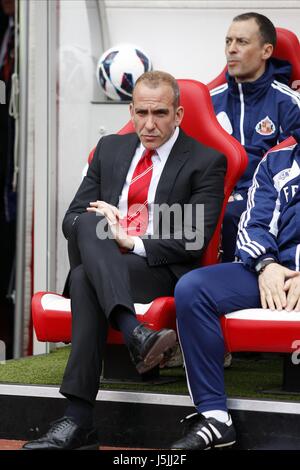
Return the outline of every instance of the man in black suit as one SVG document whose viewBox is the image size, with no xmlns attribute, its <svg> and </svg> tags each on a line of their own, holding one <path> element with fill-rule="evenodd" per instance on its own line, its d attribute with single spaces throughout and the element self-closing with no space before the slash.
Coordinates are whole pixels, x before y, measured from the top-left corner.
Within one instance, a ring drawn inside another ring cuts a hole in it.
<svg viewBox="0 0 300 470">
<path fill-rule="evenodd" d="M 112 135 L 102 138 L 98 144 L 87 174 L 77 192 L 64 218 L 63 230 L 67 239 L 71 269 L 70 290 L 72 313 L 72 349 L 60 391 L 68 400 L 68 405 L 64 416 L 53 425 L 46 435 L 25 445 L 25 449 L 68 449 L 97 447 L 98 441 L 92 422 L 93 405 L 98 391 L 105 343 L 109 324 L 121 330 L 132 359 L 140 373 L 146 372 L 161 362 L 176 340 L 175 331 L 165 329 L 155 332 L 136 321 L 134 302 L 148 302 L 157 297 L 173 295 L 175 284 L 180 276 L 198 266 L 201 253 L 213 234 L 223 202 L 226 159 L 216 151 L 205 147 L 179 130 L 184 111 L 179 104 L 179 90 L 176 80 L 169 74 L 157 71 L 144 73 L 135 84 L 130 112 L 136 133 L 124 135 Z M 204 206 L 204 216 L 197 219 L 197 208 Z M 169 220 L 171 206 L 174 210 L 174 217 Z M 131 212 L 132 207 L 138 205 L 138 210 Z"/>
</svg>

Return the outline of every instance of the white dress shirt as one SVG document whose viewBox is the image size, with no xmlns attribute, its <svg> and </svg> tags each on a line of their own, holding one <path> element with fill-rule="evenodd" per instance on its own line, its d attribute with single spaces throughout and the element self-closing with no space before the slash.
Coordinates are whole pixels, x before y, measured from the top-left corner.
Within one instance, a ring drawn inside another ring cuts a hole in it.
<svg viewBox="0 0 300 470">
<path fill-rule="evenodd" d="M 153 168 L 152 176 L 148 193 L 148 224 L 146 232 L 147 235 L 153 235 L 153 204 L 154 204 L 157 187 L 163 170 L 173 146 L 178 138 L 179 133 L 179 129 L 177 126 L 174 132 L 167 142 L 166 141 L 163 145 L 156 149 L 156 153 L 152 156 Z M 118 206 L 121 213 L 122 217 L 126 217 L 128 209 L 128 196 L 129 186 L 135 169 L 145 149 L 145 148 L 141 142 L 137 148 L 128 171 L 125 183 L 123 187 Z M 136 236 L 133 236 L 134 242 L 135 243 L 133 251 L 137 255 L 146 257 L 146 253 L 142 239 Z"/>
</svg>

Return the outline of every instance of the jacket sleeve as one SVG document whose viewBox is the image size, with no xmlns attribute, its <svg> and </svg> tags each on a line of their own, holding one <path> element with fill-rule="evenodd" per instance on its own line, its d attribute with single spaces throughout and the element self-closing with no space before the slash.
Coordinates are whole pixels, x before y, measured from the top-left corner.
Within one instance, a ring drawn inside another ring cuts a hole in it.
<svg viewBox="0 0 300 470">
<path fill-rule="evenodd" d="M 288 93 L 290 94 L 290 98 L 282 102 L 280 106 L 280 129 L 279 142 L 285 139 L 291 135 L 291 131 L 295 130 L 300 128 L 300 94 L 292 90 Z"/>
<path fill-rule="evenodd" d="M 86 175 L 83 179 L 64 217 L 62 225 L 64 236 L 68 239 L 72 232 L 76 219 L 81 213 L 86 212 L 86 209 L 90 201 L 95 201 L 99 199 L 100 191 L 100 182 L 101 178 L 100 171 L 100 160 L 99 155 L 101 147 L 101 143 L 102 139 L 100 139 L 89 167 Z"/>
<path fill-rule="evenodd" d="M 259 259 L 263 258 L 266 254 L 278 259 L 279 253 L 277 243 L 277 237 L 278 229 L 277 225 L 280 212 L 280 201 L 278 192 L 274 185 L 272 175 L 269 169 L 269 157 L 266 155 L 258 166 L 253 178 L 252 186 L 249 189 L 248 194 L 247 209 L 241 216 L 237 238 L 237 244 L 236 255 L 251 271 Z"/>
<path fill-rule="evenodd" d="M 221 210 L 224 198 L 224 178 L 226 171 L 227 163 L 226 156 L 215 153 L 204 171 L 200 171 L 187 180 L 186 185 L 191 187 L 191 192 L 190 197 L 183 206 L 183 211 L 181 223 L 174 225 L 174 229 L 170 236 L 159 235 L 143 239 L 149 266 L 154 265 L 184 263 L 199 259 L 211 238 L 216 227 Z"/>
</svg>

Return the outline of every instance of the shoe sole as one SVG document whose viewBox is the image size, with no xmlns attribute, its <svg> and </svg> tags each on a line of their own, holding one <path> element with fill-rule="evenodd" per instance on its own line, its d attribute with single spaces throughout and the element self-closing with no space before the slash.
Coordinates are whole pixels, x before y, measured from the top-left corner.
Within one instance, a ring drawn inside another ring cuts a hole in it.
<svg viewBox="0 0 300 470">
<path fill-rule="evenodd" d="M 217 445 L 210 447 L 206 447 L 208 448 L 204 449 L 205 451 L 208 450 L 214 450 L 212 449 L 219 450 L 226 450 L 228 449 L 236 443 L 236 441 L 232 441 L 232 442 Z"/>
<path fill-rule="evenodd" d="M 217 450 L 225 450 L 230 447 L 236 443 L 235 439 L 234 441 L 227 443 L 217 445 L 213 446 L 207 447 L 204 449 L 197 449 L 199 450 L 204 450 L 204 451 L 216 449 Z M 185 448 L 179 448 L 181 447 L 175 448 L 175 447 L 170 450 L 191 450 L 191 449 Z M 197 450 L 195 449 L 193 449 L 193 450 Z"/>
<path fill-rule="evenodd" d="M 176 343 L 176 334 L 174 330 L 170 330 L 162 334 L 153 345 L 145 357 L 144 360 L 136 365 L 137 371 L 141 374 L 145 373 L 152 369 L 162 361 L 166 352 L 170 349 L 174 347 Z"/>
<path fill-rule="evenodd" d="M 227 447 L 231 446 L 236 443 L 236 440 L 232 441 L 231 442 L 217 445 L 214 446 L 214 448 L 222 450 L 220 449 L 222 449 L 226 447 Z"/>
<path fill-rule="evenodd" d="M 90 445 L 80 447 L 75 449 L 64 449 L 67 450 L 99 450 L 100 444 L 100 443 L 96 444 Z M 33 449 L 21 448 L 18 450 L 25 451 L 29 451 L 42 450 L 40 449 Z M 63 449 L 41 449 L 46 451 L 57 450 L 65 450 Z"/>
</svg>

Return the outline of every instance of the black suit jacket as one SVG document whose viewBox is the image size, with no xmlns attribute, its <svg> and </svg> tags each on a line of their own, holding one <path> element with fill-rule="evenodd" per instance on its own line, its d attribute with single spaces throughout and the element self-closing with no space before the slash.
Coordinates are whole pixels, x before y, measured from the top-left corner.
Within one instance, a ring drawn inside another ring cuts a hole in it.
<svg viewBox="0 0 300 470">
<path fill-rule="evenodd" d="M 142 236 L 149 266 L 168 265 L 177 278 L 193 268 L 198 267 L 201 255 L 208 243 L 216 226 L 224 198 L 224 178 L 227 163 L 226 158 L 214 149 L 204 146 L 181 131 L 171 151 L 160 178 L 155 197 L 155 204 L 166 204 L 170 206 L 177 203 L 182 212 L 182 231 L 177 223 L 171 222 L 171 236 L 164 238 L 161 224 L 164 212 L 159 211 L 159 223 L 156 227 L 154 236 Z M 136 133 L 122 135 L 110 135 L 102 138 L 97 146 L 86 176 L 83 180 L 63 220 L 63 232 L 67 239 L 73 230 L 75 217 L 86 211 L 90 201 L 102 200 L 117 207 L 127 174 L 139 140 Z M 191 242 L 191 234 L 196 231 L 203 244 L 196 249 L 187 249 L 187 242 Z M 204 224 L 200 224 L 196 219 L 196 207 L 199 203 L 204 205 Z"/>
</svg>

